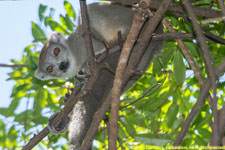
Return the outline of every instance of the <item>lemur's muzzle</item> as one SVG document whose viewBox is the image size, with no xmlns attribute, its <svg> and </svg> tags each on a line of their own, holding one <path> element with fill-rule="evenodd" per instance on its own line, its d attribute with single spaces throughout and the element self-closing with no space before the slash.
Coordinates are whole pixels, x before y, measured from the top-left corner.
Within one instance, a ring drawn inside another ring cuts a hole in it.
<svg viewBox="0 0 225 150">
<path fill-rule="evenodd" d="M 61 62 L 59 66 L 59 70 L 60 70 L 64 72 L 66 72 L 67 68 L 68 70 L 69 62 Z"/>
</svg>

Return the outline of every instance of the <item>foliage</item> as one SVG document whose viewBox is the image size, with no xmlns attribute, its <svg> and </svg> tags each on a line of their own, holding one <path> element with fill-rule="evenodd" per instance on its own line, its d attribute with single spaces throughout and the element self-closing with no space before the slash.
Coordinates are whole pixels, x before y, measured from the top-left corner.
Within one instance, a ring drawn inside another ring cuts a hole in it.
<svg viewBox="0 0 225 150">
<path fill-rule="evenodd" d="M 172 40 L 167 40 L 161 52 L 157 53 L 153 61 L 148 70 L 151 75 L 145 75 L 127 92 L 121 98 L 121 107 L 125 106 L 147 93 L 145 97 L 133 104 L 120 110 L 119 126 L 119 132 L 120 146 L 129 149 L 144 149 L 151 145 L 158 146 L 168 146 L 172 145 L 193 105 L 194 105 L 199 95 L 199 87 L 198 82 L 195 77 L 186 60 L 179 49 L 177 43 Z M 35 78 L 34 75 L 37 65 L 39 53 L 35 50 L 39 48 L 40 43 L 44 44 L 47 40 L 45 30 L 50 29 L 54 31 L 59 31 L 66 35 L 70 34 L 75 28 L 75 22 L 77 18 L 70 2 L 64 1 L 64 6 L 66 11 L 66 15 L 59 15 L 59 22 L 53 19 L 55 10 L 41 4 L 39 8 L 39 23 L 32 22 L 32 32 L 34 39 L 33 44 L 28 46 L 24 50 L 22 60 L 12 60 L 13 63 L 18 63 L 25 64 L 29 67 L 23 67 L 13 68 L 13 70 L 9 75 L 9 80 L 15 81 L 11 96 L 12 101 L 8 108 L 0 108 L 0 115 L 7 119 L 11 119 L 13 124 L 9 127 L 4 119 L 0 120 L 0 147 L 11 149 L 15 149 L 21 146 L 32 137 L 34 132 L 38 132 L 46 125 L 48 118 L 52 113 L 60 110 L 62 106 L 63 100 L 62 96 L 67 92 L 68 82 L 59 80 L 41 81 Z M 209 143 L 212 131 L 209 125 L 212 119 L 212 112 L 207 102 L 192 122 L 190 127 L 183 141 L 182 146 L 198 145 L 205 146 Z M 41 149 L 45 149 L 50 146 L 54 149 L 68 149 L 65 140 L 67 133 L 60 135 L 50 135 L 37 146 Z M 191 24 L 183 19 L 168 12 L 166 17 L 177 31 L 185 33 L 193 32 Z M 183 40 L 186 47 L 194 58 L 204 77 L 208 76 L 203 68 L 205 65 L 198 51 L 198 47 L 195 40 Z M 224 46 L 213 42 L 207 42 L 210 48 L 211 53 L 216 66 L 225 59 Z M 102 121 L 93 146 L 99 149 L 105 148 L 108 142 L 106 124 Z M 218 22 L 204 25 L 204 28 L 224 38 L 224 23 Z M 221 79 L 218 83 L 218 109 L 224 104 L 223 100 L 225 96 L 224 88 L 224 81 Z M 15 113 L 21 103 L 29 105 L 32 104 L 32 109 L 27 108 L 23 111 L 19 113 Z M 209 0 L 200 0 L 193 4 L 200 6 L 208 7 L 211 1 Z M 213 3 L 213 8 L 218 9 L 217 3 Z"/>
</svg>

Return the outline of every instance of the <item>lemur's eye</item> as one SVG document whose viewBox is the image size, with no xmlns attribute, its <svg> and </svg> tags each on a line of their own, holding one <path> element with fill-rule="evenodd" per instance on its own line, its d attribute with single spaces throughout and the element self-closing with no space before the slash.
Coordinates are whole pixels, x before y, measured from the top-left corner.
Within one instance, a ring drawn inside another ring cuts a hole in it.
<svg viewBox="0 0 225 150">
<path fill-rule="evenodd" d="M 58 56 L 61 51 L 60 48 L 55 48 L 53 52 L 55 56 Z"/>
<path fill-rule="evenodd" d="M 48 66 L 47 68 L 47 72 L 51 73 L 52 71 L 53 73 L 53 66 Z"/>
</svg>

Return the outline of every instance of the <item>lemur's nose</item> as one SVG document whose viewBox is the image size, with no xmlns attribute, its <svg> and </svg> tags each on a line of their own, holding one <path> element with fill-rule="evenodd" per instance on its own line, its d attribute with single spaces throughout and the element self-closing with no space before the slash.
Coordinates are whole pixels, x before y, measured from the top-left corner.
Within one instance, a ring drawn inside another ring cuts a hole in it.
<svg viewBox="0 0 225 150">
<path fill-rule="evenodd" d="M 67 69 L 69 65 L 69 62 L 61 62 L 59 66 L 59 70 L 60 70 L 64 72 L 66 72 Z"/>
</svg>

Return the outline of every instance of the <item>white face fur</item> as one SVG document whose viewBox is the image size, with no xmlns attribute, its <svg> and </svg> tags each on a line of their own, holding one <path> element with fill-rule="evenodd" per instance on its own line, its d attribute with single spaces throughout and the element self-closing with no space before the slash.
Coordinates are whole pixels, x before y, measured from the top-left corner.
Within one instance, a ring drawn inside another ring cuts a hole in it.
<svg viewBox="0 0 225 150">
<path fill-rule="evenodd" d="M 35 77 L 41 80 L 58 79 L 56 78 L 66 79 L 74 76 L 77 70 L 74 58 L 68 45 L 64 37 L 61 33 L 57 32 L 53 32 L 50 36 L 47 43 L 46 43 L 41 52 L 39 58 L 39 65 L 37 70 L 35 73 Z"/>
</svg>

